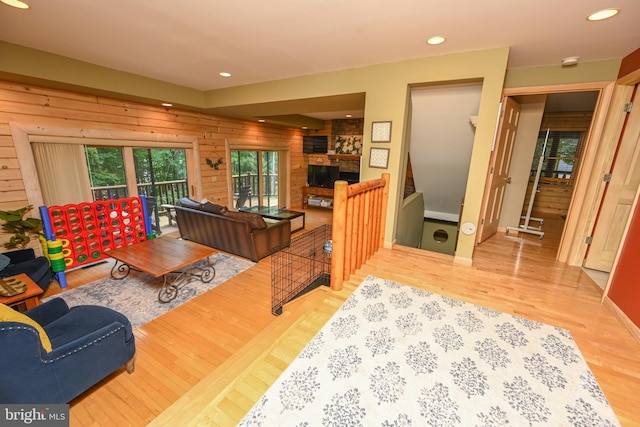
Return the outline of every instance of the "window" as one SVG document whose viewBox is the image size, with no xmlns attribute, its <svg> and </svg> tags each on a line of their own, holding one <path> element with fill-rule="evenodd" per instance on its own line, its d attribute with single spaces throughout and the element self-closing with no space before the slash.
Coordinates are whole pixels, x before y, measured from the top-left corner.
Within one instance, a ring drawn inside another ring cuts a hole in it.
<svg viewBox="0 0 640 427">
<path fill-rule="evenodd" d="M 540 131 L 537 142 L 531 170 L 531 176 L 535 176 L 539 167 L 540 157 L 544 154 L 541 171 L 540 178 L 562 179 L 569 180 L 575 177 L 581 153 L 583 136 L 583 132 L 577 131 Z"/>
</svg>

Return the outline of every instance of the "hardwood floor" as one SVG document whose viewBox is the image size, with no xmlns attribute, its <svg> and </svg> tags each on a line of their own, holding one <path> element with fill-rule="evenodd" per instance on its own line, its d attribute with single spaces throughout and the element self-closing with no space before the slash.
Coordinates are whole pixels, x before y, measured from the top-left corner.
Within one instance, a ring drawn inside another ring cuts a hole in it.
<svg viewBox="0 0 640 427">
<path fill-rule="evenodd" d="M 252 268 L 225 283 L 135 330 L 137 342 L 136 371 L 130 375 L 120 370 L 71 403 L 71 426 L 146 425 L 235 425 L 365 277 L 373 275 L 568 329 L 573 336 L 623 426 L 640 426 L 640 345 L 600 301 L 602 291 L 581 269 L 556 262 L 555 255 L 563 223 L 561 219 L 545 218 L 543 241 L 533 235 L 509 236 L 499 233 L 477 247 L 472 267 L 454 264 L 450 256 L 409 248 L 382 249 L 348 280 L 341 292 L 318 289 L 287 305 L 283 314 L 277 317 L 270 314 L 270 258 L 263 259 Z M 69 289 L 108 275 L 110 263 L 68 273 Z M 330 221 L 330 211 L 312 208 L 307 211 L 307 231 Z M 61 291 L 54 283 L 45 296 Z"/>
</svg>

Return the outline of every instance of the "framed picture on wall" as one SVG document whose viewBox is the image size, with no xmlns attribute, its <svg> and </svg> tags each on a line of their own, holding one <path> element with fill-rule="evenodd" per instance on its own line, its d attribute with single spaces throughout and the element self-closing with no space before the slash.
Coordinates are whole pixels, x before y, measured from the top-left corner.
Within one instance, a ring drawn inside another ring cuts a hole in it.
<svg viewBox="0 0 640 427">
<path fill-rule="evenodd" d="M 392 121 L 381 121 L 379 122 L 372 122 L 372 131 L 371 142 L 390 142 L 391 136 L 391 127 Z"/>
<path fill-rule="evenodd" d="M 375 168 L 381 168 L 386 169 L 388 166 L 389 148 L 373 148 L 373 146 L 370 150 L 369 166 Z"/>
<path fill-rule="evenodd" d="M 362 155 L 362 135 L 337 135 L 335 143 L 335 153 L 339 154 Z"/>
</svg>

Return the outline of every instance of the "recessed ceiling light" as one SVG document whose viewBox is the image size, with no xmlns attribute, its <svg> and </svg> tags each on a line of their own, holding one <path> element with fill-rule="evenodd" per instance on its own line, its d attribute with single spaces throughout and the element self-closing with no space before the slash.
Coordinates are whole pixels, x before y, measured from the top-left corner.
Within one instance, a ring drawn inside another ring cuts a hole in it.
<svg viewBox="0 0 640 427">
<path fill-rule="evenodd" d="M 172 107 L 173 105 L 173 104 L 165 102 L 161 104 L 162 106 L 167 107 Z"/>
<path fill-rule="evenodd" d="M 609 8 L 601 10 L 600 10 L 591 14 L 587 17 L 587 20 L 592 21 L 598 21 L 610 18 L 616 15 L 620 12 L 620 9 L 616 8 Z"/>
<path fill-rule="evenodd" d="M 24 2 L 19 0 L 0 0 L 1 2 L 13 7 L 21 9 L 29 9 L 30 6 Z"/>
<path fill-rule="evenodd" d="M 220 72 L 219 75 L 223 77 L 231 77 L 231 73 L 225 72 Z"/>
<path fill-rule="evenodd" d="M 440 36 L 436 36 L 432 37 L 427 40 L 427 44 L 432 45 L 437 45 L 442 43 L 446 40 L 444 37 Z"/>
<path fill-rule="evenodd" d="M 353 116 L 350 114 L 346 114 L 347 119 L 348 118 L 351 118 Z"/>
<path fill-rule="evenodd" d="M 263 123 L 265 122 L 265 119 L 258 119 L 258 122 Z"/>
</svg>

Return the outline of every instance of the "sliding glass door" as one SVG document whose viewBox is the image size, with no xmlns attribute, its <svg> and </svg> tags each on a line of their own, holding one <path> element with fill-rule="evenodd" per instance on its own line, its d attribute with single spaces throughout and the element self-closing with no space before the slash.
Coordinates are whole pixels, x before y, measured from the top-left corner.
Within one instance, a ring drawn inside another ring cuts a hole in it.
<svg viewBox="0 0 640 427">
<path fill-rule="evenodd" d="M 232 168 L 232 181 L 234 198 L 233 201 L 234 205 L 237 209 L 259 205 L 256 194 L 259 194 L 260 189 L 259 180 L 259 156 L 257 151 L 235 150 L 231 152 Z"/>
<path fill-rule="evenodd" d="M 236 208 L 249 207 L 260 205 L 280 207 L 279 184 L 280 180 L 279 155 L 278 151 L 254 150 L 231 150 L 232 184 L 234 194 L 233 203 Z"/>
<path fill-rule="evenodd" d="M 102 146 L 86 146 L 85 150 L 89 179 L 94 200 L 103 200 L 114 199 L 136 195 L 144 195 L 147 199 L 147 205 L 155 233 L 161 235 L 161 216 L 168 214 L 162 206 L 166 204 L 175 204 L 179 199 L 188 195 L 186 153 L 183 149 L 110 147 Z"/>
<path fill-rule="evenodd" d="M 148 197 L 156 197 L 161 204 L 172 203 L 187 195 L 187 171 L 185 150 L 150 148 L 139 148 L 91 146 L 86 146 L 85 151 L 90 183 L 94 200 L 102 200 L 113 199 L 135 195 L 144 195 Z"/>
<path fill-rule="evenodd" d="M 132 152 L 135 169 L 135 179 L 137 194 L 146 196 L 148 208 L 152 221 L 155 234 L 161 234 L 161 215 L 166 216 L 170 215 L 162 205 L 175 205 L 183 197 L 188 196 L 188 190 L 186 156 L 185 150 L 150 148 L 133 148 Z"/>
<path fill-rule="evenodd" d="M 89 179 L 93 196 L 93 201 L 102 200 L 116 199 L 129 196 L 125 172 L 125 167 L 122 147 L 88 146 L 85 149 L 86 162 L 88 167 Z"/>
<path fill-rule="evenodd" d="M 133 148 L 133 156 L 138 194 L 157 198 L 160 204 L 175 204 L 179 199 L 188 195 L 187 167 L 185 150 L 149 148 Z"/>
<path fill-rule="evenodd" d="M 85 146 L 81 144 L 47 143 L 33 143 L 32 148 L 44 203 L 49 206 L 87 201 L 108 200 L 143 195 L 147 197 L 147 205 L 156 235 L 160 233 L 160 217 L 168 214 L 162 205 L 175 204 L 181 198 L 189 195 L 187 176 L 187 150 L 167 148 L 138 148 L 107 145 Z"/>
<path fill-rule="evenodd" d="M 263 205 L 279 207 L 279 202 L 280 198 L 279 191 L 279 157 L 277 151 L 262 151 L 262 179 L 264 191 L 262 194 Z"/>
</svg>

